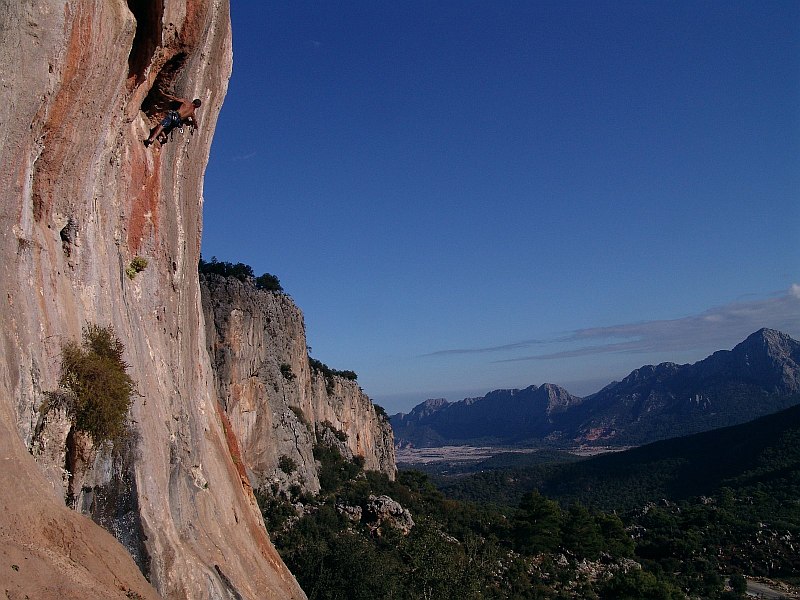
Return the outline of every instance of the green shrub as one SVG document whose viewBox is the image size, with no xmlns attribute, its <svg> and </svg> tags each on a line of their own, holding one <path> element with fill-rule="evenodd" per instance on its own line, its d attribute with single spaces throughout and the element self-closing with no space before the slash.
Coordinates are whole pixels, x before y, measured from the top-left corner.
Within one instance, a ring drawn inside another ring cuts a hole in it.
<svg viewBox="0 0 800 600">
<path fill-rule="evenodd" d="M 297 517 L 297 513 L 289 500 L 278 496 L 268 490 L 261 489 L 255 491 L 255 496 L 268 530 L 272 534 L 282 529 L 287 522 L 294 517 Z"/>
<path fill-rule="evenodd" d="M 311 369 L 320 373 L 327 379 L 329 379 L 335 376 L 341 377 L 345 379 L 353 381 L 357 380 L 357 374 L 351 370 L 337 370 L 329 367 L 320 361 L 309 356 L 309 365 Z"/>
<path fill-rule="evenodd" d="M 88 323 L 83 330 L 82 343 L 69 342 L 62 349 L 62 363 L 59 383 L 65 394 L 67 409 L 76 429 L 87 433 L 95 443 L 122 438 L 127 432 L 126 419 L 135 389 L 134 382 L 127 372 L 129 366 L 123 359 L 124 346 L 116 336 L 112 326 L 104 327 Z"/>
<path fill-rule="evenodd" d="M 296 375 L 292 371 L 291 365 L 285 363 L 280 365 L 280 370 L 282 375 L 287 381 L 291 381 L 296 379 Z"/>
<path fill-rule="evenodd" d="M 144 258 L 140 256 L 136 256 L 131 261 L 125 271 L 127 275 L 130 279 L 134 279 L 137 274 L 145 269 L 148 265 L 148 261 Z"/>
<path fill-rule="evenodd" d="M 389 420 L 389 417 L 385 409 L 381 406 L 373 402 L 373 407 L 377 416 L 381 419 L 385 420 Z"/>
<path fill-rule="evenodd" d="M 300 422 L 306 426 L 309 430 L 313 429 L 311 424 L 306 417 L 302 409 L 298 407 L 293 406 L 289 406 L 289 409 L 293 412 Z"/>
<path fill-rule="evenodd" d="M 270 273 L 265 273 L 255 279 L 255 284 L 258 289 L 273 292 L 282 292 L 283 289 L 278 278 Z"/>
<path fill-rule="evenodd" d="M 219 261 L 214 255 L 210 261 L 206 261 L 201 257 L 198 263 L 198 271 L 202 274 L 212 274 L 221 275 L 225 277 L 234 277 L 243 282 L 248 282 L 254 285 L 258 289 L 271 292 L 282 293 L 284 291 L 277 276 L 267 273 L 255 277 L 254 272 L 251 266 L 240 262 L 235 264 L 227 261 Z"/>
<path fill-rule="evenodd" d="M 252 267 L 243 263 L 239 263 L 233 264 L 229 262 L 222 261 L 218 261 L 216 257 L 212 257 L 210 262 L 204 261 L 201 256 L 198 265 L 198 269 L 200 273 L 207 274 L 215 274 L 227 277 L 234 277 L 244 282 L 254 278 L 254 273 Z"/>
<path fill-rule="evenodd" d="M 279 459 L 278 464 L 279 467 L 285 474 L 290 475 L 297 470 L 298 465 L 292 458 L 286 455 L 282 455 Z"/>
<path fill-rule="evenodd" d="M 363 471 L 363 462 L 347 461 L 341 454 L 337 448 L 333 448 L 317 444 L 313 445 L 313 453 L 315 460 L 319 461 L 320 465 L 318 472 L 319 480 L 322 494 L 337 492 L 347 481 L 354 479 L 357 475 Z"/>
</svg>

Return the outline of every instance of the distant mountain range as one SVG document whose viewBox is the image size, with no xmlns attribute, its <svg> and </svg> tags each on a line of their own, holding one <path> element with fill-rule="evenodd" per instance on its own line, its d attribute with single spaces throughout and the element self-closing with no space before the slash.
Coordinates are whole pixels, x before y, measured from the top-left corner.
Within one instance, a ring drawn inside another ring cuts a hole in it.
<svg viewBox="0 0 800 600">
<path fill-rule="evenodd" d="M 390 417 L 397 444 L 424 447 L 451 445 L 545 445 L 564 446 L 578 444 L 616 445 L 636 445 L 742 423 L 791 406 L 798 401 L 792 395 L 800 392 L 800 343 L 779 331 L 761 328 L 731 350 L 719 351 L 694 364 L 680 365 L 673 363 L 643 366 L 619 382 L 613 382 L 595 394 L 580 399 L 557 385 L 547 384 L 519 389 L 496 390 L 478 398 L 469 398 L 452 403 L 442 399 L 428 400 L 418 405 L 408 414 L 400 413 Z"/>
</svg>

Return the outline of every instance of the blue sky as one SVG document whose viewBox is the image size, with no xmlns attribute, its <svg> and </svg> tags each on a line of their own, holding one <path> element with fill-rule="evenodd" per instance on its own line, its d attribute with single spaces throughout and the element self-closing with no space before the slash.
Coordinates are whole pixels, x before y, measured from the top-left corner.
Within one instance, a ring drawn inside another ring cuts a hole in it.
<svg viewBox="0 0 800 600">
<path fill-rule="evenodd" d="M 434 396 L 457 400 L 501 388 L 556 383 L 579 395 L 589 394 L 640 365 L 665 361 L 695 362 L 715 350 L 729 348 L 760 327 L 774 327 L 800 339 L 800 2 L 789 2 L 438 2 L 422 0 L 325 2 L 232 0 L 234 71 L 217 128 L 205 181 L 203 253 L 275 274 L 304 312 L 312 355 L 334 368 L 355 370 L 366 393 L 392 413 Z"/>
</svg>

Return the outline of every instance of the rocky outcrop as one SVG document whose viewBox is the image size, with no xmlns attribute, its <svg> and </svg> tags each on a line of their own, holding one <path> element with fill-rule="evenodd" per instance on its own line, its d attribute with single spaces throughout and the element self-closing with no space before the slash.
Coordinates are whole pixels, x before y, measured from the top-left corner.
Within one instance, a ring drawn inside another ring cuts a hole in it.
<svg viewBox="0 0 800 600">
<path fill-rule="evenodd" d="M 393 435 L 387 418 L 376 408 L 354 380 L 313 368 L 309 361 L 303 315 L 289 296 L 282 293 L 259 290 L 250 282 L 219 275 L 202 275 L 201 286 L 208 349 L 215 370 L 220 401 L 241 444 L 243 460 L 251 483 L 256 487 L 277 486 L 283 490 L 295 484 L 308 491 L 318 492 L 319 483 L 312 445 L 317 442 L 337 447 L 346 458 L 357 456 L 363 459 L 365 469 L 381 471 L 394 478 L 395 466 Z"/>
<path fill-rule="evenodd" d="M 343 500 L 337 501 L 335 508 L 337 512 L 353 524 L 364 523 L 372 535 L 383 536 L 389 528 L 403 535 L 408 535 L 415 525 L 413 518 L 409 510 L 387 495 L 376 496 L 371 494 L 368 498 L 365 506 L 347 504 Z"/>
<path fill-rule="evenodd" d="M 400 504 L 387 495 L 379 495 L 381 496 L 370 495 L 364 513 L 363 518 L 373 532 L 379 535 L 383 533 L 383 528 L 390 527 L 398 531 L 403 535 L 407 535 L 415 525 L 411 513 Z"/>
<path fill-rule="evenodd" d="M 236 442 L 218 409 L 205 338 L 197 274 L 202 218 L 202 181 L 217 116 L 226 91 L 232 63 L 228 0 L 0 0 L 0 123 L 0 178 L 0 358 L 0 548 L 19 568 L 12 575 L 37 574 L 12 589 L 36 598 L 144 597 L 187 598 L 301 598 L 305 596 L 272 547 L 253 497 L 234 460 Z M 79 340 L 84 324 L 112 325 L 126 348 L 124 358 L 140 393 L 130 410 L 135 435 L 127 448 L 70 446 L 71 423 L 56 411 L 45 411 L 47 393 L 57 388 L 61 345 L 70 340 Z M 146 148 L 141 144 L 167 107 L 170 96 L 202 99 L 201 128 L 196 135 L 178 135 L 165 145 Z M 138 256 L 147 259 L 147 268 L 131 278 L 125 270 Z M 118 537 L 124 547 L 79 511 L 83 511 Z M 67 472 L 69 464 L 80 465 L 80 472 Z M 76 510 L 65 508 L 65 497 Z"/>
</svg>

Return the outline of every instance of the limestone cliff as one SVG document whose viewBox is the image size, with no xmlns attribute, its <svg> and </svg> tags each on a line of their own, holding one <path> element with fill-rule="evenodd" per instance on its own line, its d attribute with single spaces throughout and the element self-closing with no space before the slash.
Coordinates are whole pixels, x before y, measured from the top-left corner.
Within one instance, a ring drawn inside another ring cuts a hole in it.
<svg viewBox="0 0 800 600">
<path fill-rule="evenodd" d="M 205 339 L 197 270 L 202 222 L 202 180 L 217 116 L 226 91 L 232 63 L 228 0 L 0 0 L 0 178 L 0 419 L 0 553 L 4 558 L 5 587 L 14 598 L 155 598 L 301 598 L 305 596 L 272 547 L 251 493 L 230 455 L 236 443 L 218 410 Z M 46 393 L 57 388 L 61 346 L 79 338 L 85 323 L 112 325 L 126 347 L 125 357 L 140 394 L 130 412 L 136 436 L 122 449 L 83 447 L 80 460 L 68 461 L 66 446 L 71 424 L 57 411 L 44 410 Z M 167 106 L 170 96 L 202 99 L 199 133 L 178 135 L 162 147 L 145 148 L 142 143 Z M 132 279 L 124 272 L 136 256 L 146 258 L 148 267 Z M 78 511 L 83 511 L 118 537 L 124 547 Z M 66 497 L 77 510 L 65 508 Z"/>
<path fill-rule="evenodd" d="M 393 435 L 387 417 L 372 404 L 355 381 L 310 368 L 303 315 L 288 295 L 259 290 L 251 283 L 217 275 L 201 275 L 201 292 L 206 325 L 206 338 L 217 378 L 218 393 L 240 445 L 249 480 L 258 487 L 274 484 L 282 488 L 296 483 L 307 491 L 318 492 L 319 484 L 312 449 L 314 441 L 327 436 L 328 442 L 339 445 L 345 456 L 362 456 L 365 469 L 381 471 L 394 478 L 395 466 Z"/>
</svg>

